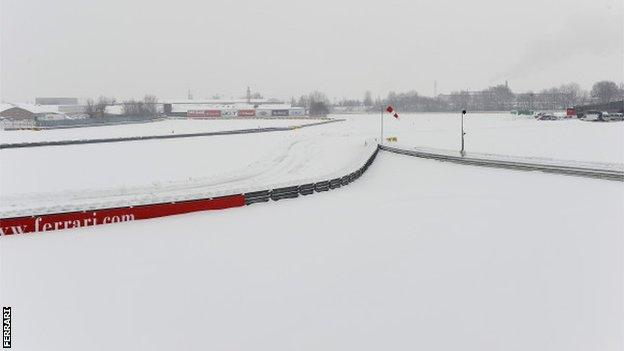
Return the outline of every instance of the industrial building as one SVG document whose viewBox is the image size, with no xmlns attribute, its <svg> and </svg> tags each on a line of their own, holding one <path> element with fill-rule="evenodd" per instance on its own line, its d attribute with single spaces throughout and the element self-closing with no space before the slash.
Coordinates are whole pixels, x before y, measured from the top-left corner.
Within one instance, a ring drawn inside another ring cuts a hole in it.
<svg viewBox="0 0 624 351">
<path fill-rule="evenodd" d="M 57 106 L 51 106 L 49 105 L 43 106 L 28 104 L 12 104 L 2 103 L 0 106 L 0 122 L 2 129 L 29 129 L 33 128 L 37 125 L 37 121 L 55 120 L 67 118 L 65 114 L 59 112 Z"/>
<path fill-rule="evenodd" d="M 208 100 L 198 101 L 194 100 L 178 101 L 168 101 L 163 103 L 163 112 L 168 116 L 199 118 L 229 118 L 240 117 L 247 118 L 260 117 L 264 118 L 275 117 L 298 117 L 305 116 L 305 109 L 301 107 L 294 107 L 289 104 L 274 100 L 258 99 L 252 99 L 248 100 Z"/>
<path fill-rule="evenodd" d="M 67 97 L 39 97 L 35 98 L 35 104 L 38 105 L 78 105 L 78 100 L 77 98 Z"/>
</svg>

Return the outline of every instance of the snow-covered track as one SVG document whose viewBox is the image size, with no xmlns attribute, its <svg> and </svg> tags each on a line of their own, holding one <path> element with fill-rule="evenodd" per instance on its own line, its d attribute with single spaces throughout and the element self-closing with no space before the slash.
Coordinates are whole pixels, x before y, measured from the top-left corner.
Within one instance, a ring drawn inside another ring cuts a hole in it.
<svg viewBox="0 0 624 351">
<path fill-rule="evenodd" d="M 379 150 L 376 144 L 367 142 L 364 153 L 356 160 L 341 170 L 324 176 L 293 181 L 245 189 L 234 189 L 210 196 L 183 196 L 146 203 L 137 202 L 130 204 L 121 202 L 117 207 L 112 204 L 95 207 L 79 209 L 69 207 L 61 211 L 47 211 L 43 209 L 41 213 L 16 217 L 10 216 L 0 219 L 0 236 L 76 228 L 87 226 L 125 222 L 202 211 L 223 209 L 243 206 L 263 202 L 273 201 L 310 195 L 316 192 L 324 192 L 345 186 L 361 177 L 374 161 Z"/>
<path fill-rule="evenodd" d="M 46 141 L 32 142 L 10 143 L 0 144 L 0 149 L 8 149 L 38 147 L 59 146 L 86 144 L 107 143 L 150 140 L 159 139 L 170 139 L 200 137 L 215 136 L 259 133 L 276 132 L 289 131 L 302 128 L 315 126 L 344 121 L 344 119 L 332 119 L 313 123 L 303 124 L 285 127 L 270 127 L 222 131 L 179 134 L 153 135 L 145 136 L 120 137 L 70 140 Z"/>
<path fill-rule="evenodd" d="M 380 149 L 389 152 L 416 157 L 431 159 L 469 165 L 529 171 L 540 171 L 542 172 L 601 179 L 619 181 L 624 181 L 624 171 L 611 168 L 602 168 L 588 167 L 541 162 L 530 162 L 508 159 L 497 159 L 493 157 L 479 157 L 455 155 L 440 149 L 438 153 L 433 150 L 408 149 L 384 145 L 379 145 Z"/>
</svg>

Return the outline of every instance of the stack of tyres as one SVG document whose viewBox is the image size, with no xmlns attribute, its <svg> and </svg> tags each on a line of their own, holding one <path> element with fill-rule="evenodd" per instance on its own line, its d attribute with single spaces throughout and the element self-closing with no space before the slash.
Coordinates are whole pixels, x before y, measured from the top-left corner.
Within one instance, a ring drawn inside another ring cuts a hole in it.
<svg viewBox="0 0 624 351">
<path fill-rule="evenodd" d="M 368 168 L 373 162 L 379 150 L 378 148 L 369 158 L 365 164 L 355 171 L 347 175 L 329 180 L 320 181 L 315 183 L 308 183 L 298 186 L 292 186 L 260 191 L 245 193 L 245 203 L 248 205 L 253 203 L 268 202 L 270 199 L 276 201 L 288 198 L 295 198 L 301 195 L 309 195 L 315 192 L 322 192 L 336 189 L 349 184 L 359 178 Z"/>
<path fill-rule="evenodd" d="M 317 192 L 321 192 L 330 190 L 329 181 L 320 181 L 322 182 L 317 182 L 314 186 L 314 190 Z"/>
<path fill-rule="evenodd" d="M 349 180 L 349 175 L 346 175 L 342 177 L 341 180 L 342 185 L 344 186 L 348 185 L 350 181 Z"/>
<path fill-rule="evenodd" d="M 259 191 L 247 193 L 244 194 L 245 198 L 245 204 L 248 205 L 255 203 L 266 202 L 268 202 L 270 198 L 270 191 L 268 190 L 262 190 L 264 191 Z"/>
<path fill-rule="evenodd" d="M 299 193 L 302 195 L 309 195 L 313 193 L 315 188 L 315 184 L 313 183 L 308 183 L 310 184 L 306 184 L 299 186 Z"/>
<path fill-rule="evenodd" d="M 270 196 L 272 200 L 276 201 L 281 199 L 290 198 L 295 198 L 299 196 L 299 187 L 297 186 L 292 186 L 288 187 L 273 189 Z"/>
<path fill-rule="evenodd" d="M 329 181 L 329 188 L 331 189 L 335 189 L 341 187 L 342 183 L 341 178 L 337 178 Z"/>
</svg>

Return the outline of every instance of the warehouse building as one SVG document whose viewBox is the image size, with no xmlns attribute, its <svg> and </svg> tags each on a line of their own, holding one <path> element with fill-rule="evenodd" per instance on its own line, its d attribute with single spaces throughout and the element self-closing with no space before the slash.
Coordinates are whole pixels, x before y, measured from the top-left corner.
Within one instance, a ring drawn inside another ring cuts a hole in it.
<svg viewBox="0 0 624 351">
<path fill-rule="evenodd" d="M 41 106 L 29 104 L 18 104 L 20 105 L 2 103 L 0 106 L 0 121 L 3 129 L 31 129 L 36 127 L 37 121 L 56 120 L 65 119 L 66 115 L 59 112 L 56 106 Z"/>
<path fill-rule="evenodd" d="M 35 113 L 24 108 L 19 107 L 13 105 L 3 104 L 0 107 L 0 118 L 4 119 L 19 120 L 26 120 L 30 119 L 35 120 Z"/>
<path fill-rule="evenodd" d="M 261 104 L 254 102 L 250 103 L 231 101 L 225 102 L 219 99 L 219 103 L 215 103 L 210 101 L 206 103 L 192 102 L 165 103 L 164 108 L 165 114 L 169 116 L 199 118 L 234 118 L 236 117 L 247 118 L 262 117 L 260 118 L 297 117 L 305 116 L 305 109 L 300 107 L 293 107 L 289 104 L 281 103 L 268 103 L 265 101 Z"/>
<path fill-rule="evenodd" d="M 78 100 L 77 98 L 67 97 L 39 97 L 35 98 L 35 104 L 38 105 L 78 105 Z"/>
</svg>

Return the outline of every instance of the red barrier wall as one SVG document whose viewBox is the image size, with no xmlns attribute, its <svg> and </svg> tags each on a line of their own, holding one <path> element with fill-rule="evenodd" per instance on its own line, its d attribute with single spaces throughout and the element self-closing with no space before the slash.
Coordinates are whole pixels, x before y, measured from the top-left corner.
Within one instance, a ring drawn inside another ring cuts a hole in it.
<svg viewBox="0 0 624 351">
<path fill-rule="evenodd" d="M 238 110 L 238 116 L 241 117 L 253 117 L 256 115 L 256 111 L 253 109 L 240 109 L 242 110 Z"/>
<path fill-rule="evenodd" d="M 222 115 L 221 110 L 191 110 L 187 111 L 187 117 L 221 117 Z"/>
<path fill-rule="evenodd" d="M 75 212 L 62 213 L 33 216 L 0 219 L 0 235 L 8 235 L 66 229 L 105 224 L 124 222 L 173 215 L 201 211 L 222 209 L 241 206 L 245 206 L 245 197 L 241 195 L 232 195 L 217 198 L 185 201 L 173 203 L 167 203 L 144 205 L 133 207 L 126 207 Z"/>
</svg>

